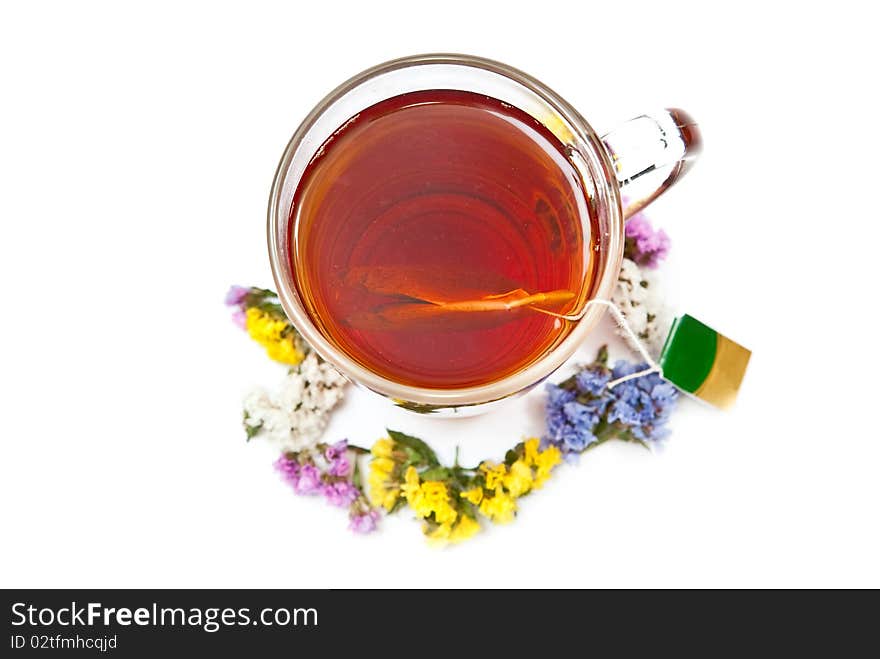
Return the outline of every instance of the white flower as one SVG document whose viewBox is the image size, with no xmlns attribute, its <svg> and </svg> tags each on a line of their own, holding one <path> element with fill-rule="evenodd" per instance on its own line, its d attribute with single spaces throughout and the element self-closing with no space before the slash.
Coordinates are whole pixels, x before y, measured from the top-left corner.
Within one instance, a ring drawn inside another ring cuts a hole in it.
<svg viewBox="0 0 880 659">
<path fill-rule="evenodd" d="M 659 355 L 673 319 L 671 313 L 664 303 L 664 299 L 656 277 L 653 273 L 642 269 L 634 262 L 624 258 L 616 287 L 611 300 L 621 310 L 634 333 L 643 341 L 649 353 L 655 358 Z M 618 327 L 618 333 L 628 340 L 627 334 Z"/>
<path fill-rule="evenodd" d="M 244 401 L 245 425 L 250 436 L 257 434 L 278 445 L 282 450 L 300 451 L 312 448 L 317 444 L 327 424 L 330 411 L 343 399 L 343 389 L 346 379 L 328 363 L 319 360 L 315 353 L 311 353 L 284 378 L 278 391 L 272 395 L 259 387 L 247 395 Z"/>
</svg>

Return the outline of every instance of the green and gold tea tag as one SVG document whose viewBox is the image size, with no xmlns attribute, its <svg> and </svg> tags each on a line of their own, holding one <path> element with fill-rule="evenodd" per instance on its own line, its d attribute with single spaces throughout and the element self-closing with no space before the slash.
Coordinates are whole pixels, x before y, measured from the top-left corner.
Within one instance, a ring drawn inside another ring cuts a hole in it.
<svg viewBox="0 0 880 659">
<path fill-rule="evenodd" d="M 722 409 L 730 408 L 735 400 L 752 352 L 690 316 L 684 315 L 674 321 L 664 345 L 659 361 L 663 377 L 680 389 Z"/>
</svg>

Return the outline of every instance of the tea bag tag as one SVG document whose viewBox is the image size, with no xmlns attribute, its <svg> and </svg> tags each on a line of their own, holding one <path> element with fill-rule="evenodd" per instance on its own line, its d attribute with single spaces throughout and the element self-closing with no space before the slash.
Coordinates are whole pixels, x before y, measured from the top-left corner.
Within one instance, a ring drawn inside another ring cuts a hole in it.
<svg viewBox="0 0 880 659">
<path fill-rule="evenodd" d="M 666 340 L 659 359 L 663 377 L 679 389 L 716 407 L 723 409 L 731 408 L 735 400 L 751 356 L 751 351 L 689 315 L 685 314 L 675 319 Z"/>
</svg>

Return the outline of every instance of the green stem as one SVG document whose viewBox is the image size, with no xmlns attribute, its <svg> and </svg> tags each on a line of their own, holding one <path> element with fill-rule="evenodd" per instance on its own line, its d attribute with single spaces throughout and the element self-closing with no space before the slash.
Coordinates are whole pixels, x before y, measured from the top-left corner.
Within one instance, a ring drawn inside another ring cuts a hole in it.
<svg viewBox="0 0 880 659">
<path fill-rule="evenodd" d="M 355 457 L 353 468 L 352 483 L 358 490 L 362 490 L 362 486 L 359 461 Z"/>
</svg>

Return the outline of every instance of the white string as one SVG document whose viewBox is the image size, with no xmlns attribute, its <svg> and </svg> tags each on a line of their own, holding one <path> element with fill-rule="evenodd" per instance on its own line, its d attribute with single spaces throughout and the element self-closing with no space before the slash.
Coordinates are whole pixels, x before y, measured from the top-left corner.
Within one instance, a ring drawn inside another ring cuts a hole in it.
<svg viewBox="0 0 880 659">
<path fill-rule="evenodd" d="M 624 330 L 631 342 L 637 349 L 643 359 L 649 367 L 640 371 L 612 380 L 607 385 L 609 390 L 624 382 L 654 373 L 658 373 L 662 378 L 663 374 L 662 368 L 653 359 L 638 336 L 633 331 L 619 307 L 609 300 L 595 298 L 588 301 L 578 313 L 566 315 L 547 311 L 533 306 L 531 308 L 542 313 L 566 320 L 577 321 L 583 318 L 591 304 L 601 304 L 606 306 L 611 312 L 619 327 Z"/>
</svg>

